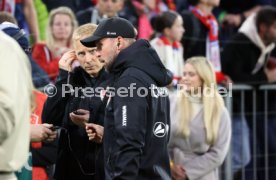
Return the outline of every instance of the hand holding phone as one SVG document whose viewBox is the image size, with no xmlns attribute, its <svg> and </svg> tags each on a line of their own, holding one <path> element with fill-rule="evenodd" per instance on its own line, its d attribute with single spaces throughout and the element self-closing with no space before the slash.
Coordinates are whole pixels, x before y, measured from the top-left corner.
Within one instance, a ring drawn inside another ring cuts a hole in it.
<svg viewBox="0 0 276 180">
<path fill-rule="evenodd" d="M 85 113 L 77 110 L 72 112 L 75 114 L 78 115 L 84 115 Z"/>
<path fill-rule="evenodd" d="M 69 114 L 70 118 L 74 124 L 79 125 L 77 126 L 83 127 L 85 126 L 85 122 L 86 124 L 89 120 L 90 116 L 90 111 L 82 109 L 77 109 L 79 110 L 74 111 Z"/>
<path fill-rule="evenodd" d="M 60 126 L 52 126 L 50 129 L 53 131 L 55 131 L 61 128 Z"/>
</svg>

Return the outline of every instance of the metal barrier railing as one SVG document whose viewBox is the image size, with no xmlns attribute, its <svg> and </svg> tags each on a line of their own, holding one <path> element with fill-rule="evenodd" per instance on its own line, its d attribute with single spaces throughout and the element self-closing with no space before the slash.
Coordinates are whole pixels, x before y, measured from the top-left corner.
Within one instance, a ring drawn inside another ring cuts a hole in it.
<svg viewBox="0 0 276 180">
<path fill-rule="evenodd" d="M 249 85 L 240 84 L 236 84 L 229 87 L 229 95 L 224 97 L 226 107 L 227 107 L 232 118 L 233 116 L 233 99 L 230 95 L 235 95 L 239 94 L 238 98 L 240 98 L 240 116 L 243 117 L 246 115 L 245 106 L 252 106 L 252 119 L 252 124 L 251 128 L 252 136 L 252 155 L 251 159 L 252 165 L 252 177 L 246 179 L 245 167 L 242 167 L 241 172 L 241 180 L 257 180 L 257 157 L 258 159 L 257 152 L 257 122 L 256 124 L 257 116 L 257 103 L 256 99 L 257 97 L 256 92 L 264 92 L 264 129 L 265 135 L 264 142 L 265 146 L 264 154 L 260 155 L 264 157 L 265 163 L 264 167 L 265 175 L 261 180 L 272 180 L 269 177 L 269 162 L 268 139 L 268 91 L 276 91 L 276 85 L 263 85 L 257 88 Z M 221 169 L 222 173 L 221 177 L 225 180 L 232 180 L 233 178 L 232 151 L 232 147 L 230 147 L 230 150 L 225 160 L 224 165 Z M 245 93 L 251 93 L 252 97 L 252 104 L 248 104 L 245 100 Z M 244 131 L 240 133 L 244 136 Z M 240 130 L 243 131 L 243 129 Z M 233 97 L 236 98 L 238 97 Z M 257 102 L 260 103 L 262 102 Z"/>
</svg>

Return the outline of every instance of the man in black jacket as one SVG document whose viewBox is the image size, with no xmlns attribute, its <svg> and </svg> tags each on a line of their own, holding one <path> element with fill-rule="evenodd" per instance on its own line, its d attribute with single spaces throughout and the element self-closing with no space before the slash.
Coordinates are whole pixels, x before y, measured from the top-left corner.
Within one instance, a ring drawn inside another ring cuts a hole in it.
<svg viewBox="0 0 276 180">
<path fill-rule="evenodd" d="M 92 90 L 99 87 L 100 84 L 107 78 L 107 74 L 103 68 L 103 64 L 96 55 L 96 48 L 87 48 L 80 43 L 80 40 L 87 37 L 93 33 L 97 26 L 93 24 L 86 24 L 76 29 L 73 35 L 73 40 L 74 50 L 65 53 L 59 61 L 59 66 L 60 70 L 58 79 L 55 85 L 56 89 L 56 94 L 51 94 L 45 103 L 42 117 L 44 122 L 52 123 L 57 126 L 62 126 L 61 130 L 59 142 L 58 154 L 56 166 L 55 176 L 57 180 L 72 179 L 91 180 L 97 179 L 101 180 L 104 179 L 103 158 L 103 148 L 101 148 L 101 144 L 94 142 L 90 142 L 85 131 L 85 123 L 93 123 L 103 125 L 104 108 L 102 108 L 102 100 L 95 94 L 91 94 Z M 73 69 L 76 59 L 80 64 L 80 66 Z"/>
<path fill-rule="evenodd" d="M 166 92 L 165 86 L 169 85 L 172 79 L 172 75 L 164 67 L 154 49 L 144 40 L 135 41 L 136 33 L 135 29 L 127 20 L 120 18 L 110 18 L 101 22 L 92 36 L 81 41 L 85 46 L 92 47 L 97 46 L 97 53 L 99 58 L 105 62 L 105 67 L 110 73 L 111 78 L 109 88 L 113 91 L 109 91 L 105 97 L 107 103 L 105 112 L 104 127 L 105 131 L 104 138 L 105 170 L 106 179 L 152 179 L 150 180 L 170 179 L 170 171 L 167 144 L 169 137 L 170 118 L 169 109 L 169 101 Z"/>
<path fill-rule="evenodd" d="M 268 104 L 266 110 L 263 102 L 265 101 L 264 91 L 258 89 L 260 85 L 276 82 L 276 69 L 268 65 L 270 54 L 275 47 L 276 37 L 276 8 L 272 7 L 265 7 L 257 13 L 248 17 L 242 25 L 238 32 L 225 47 L 222 56 L 222 71 L 230 76 L 234 83 L 241 83 L 251 85 L 255 88 L 257 94 L 255 103 L 253 100 L 253 93 L 251 92 L 233 93 L 234 113 L 234 117 L 238 116 L 243 118 L 243 113 L 244 113 L 251 132 L 256 132 L 256 145 L 258 150 L 261 155 L 256 157 L 257 166 L 261 168 L 258 170 L 258 178 L 263 179 L 276 179 L 276 171 L 272 168 L 276 166 L 276 160 L 274 154 L 276 151 L 276 145 L 275 141 L 276 133 L 276 117 L 275 113 L 276 105 L 276 95 L 275 91 L 268 91 Z M 233 125 L 233 129 L 234 143 L 241 144 L 240 139 L 236 138 L 235 132 L 240 131 L 241 127 Z M 242 93 L 245 93 L 245 102 L 243 112 L 240 108 Z M 264 111 L 268 112 L 268 127 L 266 130 Z M 268 142 L 267 146 L 268 152 L 265 152 L 266 145 L 264 140 L 267 132 Z M 253 129 L 254 125 L 253 124 L 254 114 L 256 114 L 256 129 Z M 265 166 L 265 157 L 269 157 L 269 162 L 268 167 Z M 246 171 L 246 177 L 250 177 L 253 175 L 250 171 Z M 237 118 L 233 118 L 233 124 L 237 124 Z M 265 170 L 268 170 L 269 178 L 265 175 Z M 256 105 L 256 110 L 253 110 L 252 104 Z M 242 132 L 246 132 L 246 129 L 242 129 Z M 245 163 L 238 159 L 238 162 Z M 250 161 L 252 166 L 254 161 Z M 237 145 L 234 146 L 238 150 Z"/>
</svg>

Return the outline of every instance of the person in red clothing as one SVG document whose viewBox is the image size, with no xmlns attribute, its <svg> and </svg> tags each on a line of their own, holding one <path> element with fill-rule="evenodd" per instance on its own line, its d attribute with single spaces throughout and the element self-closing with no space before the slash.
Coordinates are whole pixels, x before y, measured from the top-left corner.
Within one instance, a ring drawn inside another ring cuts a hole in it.
<svg viewBox="0 0 276 180">
<path fill-rule="evenodd" d="M 215 70 L 216 75 L 216 79 L 218 84 L 227 86 L 231 82 L 232 82 L 230 78 L 226 75 L 221 72 L 220 44 L 219 43 L 219 27 L 216 19 L 212 12 L 215 7 L 219 6 L 220 0 L 188 0 L 189 4 L 191 5 L 190 10 L 181 12 L 181 14 L 184 21 L 184 25 L 185 33 L 181 41 L 184 49 L 184 60 L 196 56 L 204 56 L 210 61 L 213 66 Z"/>
<path fill-rule="evenodd" d="M 33 58 L 42 69 L 46 71 L 52 81 L 56 79 L 58 72 L 58 62 L 61 56 L 71 48 L 71 40 L 72 34 L 74 30 L 77 26 L 77 22 L 74 14 L 69 8 L 65 7 L 61 7 L 56 9 L 55 9 L 50 12 L 49 19 L 47 27 L 47 34 L 46 43 L 38 43 L 34 45 L 32 54 Z"/>
<path fill-rule="evenodd" d="M 47 123 L 42 124 L 41 116 L 42 112 L 43 106 L 47 98 L 47 95 L 36 90 L 33 91 L 33 92 L 35 99 L 35 108 L 32 112 L 31 117 L 31 147 L 32 151 L 39 148 L 42 148 L 42 142 L 51 142 L 55 140 L 57 134 L 58 133 L 53 130 L 50 129 L 54 126 L 51 124 L 45 124 Z M 32 172 L 32 180 L 48 180 L 49 178 L 45 167 L 41 167 L 35 166 L 33 163 Z M 35 158 L 34 156 L 33 159 Z"/>
<path fill-rule="evenodd" d="M 46 167 L 44 166 L 35 166 L 34 161 L 37 157 L 33 155 L 33 151 L 35 151 L 38 149 L 42 148 L 44 146 L 41 142 L 46 142 L 48 143 L 54 141 L 57 135 L 56 131 L 52 129 L 54 125 L 50 124 L 42 123 L 41 117 L 43 106 L 47 98 L 47 95 L 39 91 L 34 89 L 33 92 L 33 99 L 31 105 L 32 112 L 30 118 L 30 133 L 31 147 L 28 160 L 24 166 L 22 167 L 20 171 L 16 172 L 16 177 L 17 175 L 18 180 L 46 180 L 50 179 L 46 171 Z M 45 154 L 40 153 L 43 158 L 48 159 L 49 155 L 44 153 Z"/>
</svg>

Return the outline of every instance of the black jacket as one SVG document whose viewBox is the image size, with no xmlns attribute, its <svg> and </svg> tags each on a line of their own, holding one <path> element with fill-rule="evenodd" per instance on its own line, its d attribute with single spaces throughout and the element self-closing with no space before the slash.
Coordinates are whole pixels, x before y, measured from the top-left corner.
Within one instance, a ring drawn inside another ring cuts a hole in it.
<svg viewBox="0 0 276 180">
<path fill-rule="evenodd" d="M 181 14 L 182 17 L 184 22 L 184 26 L 185 32 L 181 41 L 182 44 L 184 49 L 184 60 L 186 60 L 194 56 L 206 56 L 206 41 L 208 34 L 208 30 L 192 12 L 187 10 L 184 10 Z"/>
<path fill-rule="evenodd" d="M 56 85 L 57 91 L 56 95 L 47 99 L 44 106 L 42 117 L 44 123 L 51 123 L 57 126 L 62 126 L 59 142 L 55 176 L 57 180 L 70 179 L 81 179 L 85 180 L 96 179 L 104 179 L 103 160 L 103 148 L 98 144 L 88 141 L 88 137 L 84 128 L 81 128 L 76 125 L 70 120 L 69 113 L 74 111 L 80 108 L 85 109 L 90 111 L 90 120 L 88 121 L 98 124 L 103 125 L 104 113 L 104 106 L 102 106 L 102 102 L 99 96 L 87 97 L 86 98 L 80 97 L 83 95 L 81 89 L 77 90 L 74 87 L 91 87 L 95 88 L 107 78 L 107 73 L 102 69 L 99 74 L 99 76 L 95 78 L 91 78 L 82 68 L 79 67 L 75 69 L 74 73 L 70 73 L 69 82 L 75 90 L 74 94 L 70 94 L 68 86 L 66 86 L 68 79 L 68 72 L 61 69 Z M 96 176 L 90 174 L 94 174 L 96 171 Z M 74 95 L 78 92 L 78 96 Z M 62 90 L 64 94 L 62 96 Z M 86 175 L 82 172 L 83 170 Z"/>
<path fill-rule="evenodd" d="M 237 33 L 229 42 L 224 49 L 224 50 L 222 54 L 222 72 L 230 76 L 232 80 L 236 83 L 257 84 L 263 84 L 268 82 L 266 75 L 263 68 L 255 74 L 250 73 L 252 72 L 256 64 L 261 53 L 261 52 L 260 48 L 255 45 L 247 36 L 241 33 Z"/>
<path fill-rule="evenodd" d="M 258 112 L 264 112 L 264 95 L 263 91 L 259 91 L 259 85 L 266 84 L 269 82 L 264 71 L 264 66 L 255 74 L 251 74 L 256 64 L 261 53 L 260 48 L 255 45 L 247 36 L 241 33 L 237 33 L 225 47 L 222 53 L 222 72 L 230 76 L 234 83 L 239 83 L 251 85 L 256 88 L 257 92 L 257 108 L 256 106 Z M 246 114 L 252 114 L 253 110 L 253 95 L 250 91 L 245 93 L 245 108 Z M 275 92 L 269 91 L 268 95 L 269 99 L 269 103 L 268 110 L 274 113 L 275 109 L 275 105 L 276 99 Z M 235 112 L 240 113 L 241 99 L 240 93 L 233 93 L 234 101 L 234 108 L 233 106 Z"/>
<path fill-rule="evenodd" d="M 128 179 L 132 180 L 137 179 L 149 179 L 151 180 L 170 179 L 170 175 L 169 158 L 167 148 L 167 144 L 169 137 L 170 118 L 169 109 L 169 101 L 168 97 L 164 95 L 164 86 L 168 85 L 172 79 L 172 75 L 164 67 L 155 51 L 150 46 L 148 42 L 144 40 L 139 40 L 127 48 L 121 51 L 111 67 L 110 73 L 113 78 L 109 87 L 114 87 L 116 93 L 110 93 L 113 97 L 107 97 L 107 105 L 104 124 L 105 128 L 104 142 L 105 158 L 105 167 L 106 179 Z M 130 88 L 131 86 L 135 87 L 132 94 L 130 90 L 128 94 L 122 93 L 120 98 L 118 88 Z"/>
</svg>

